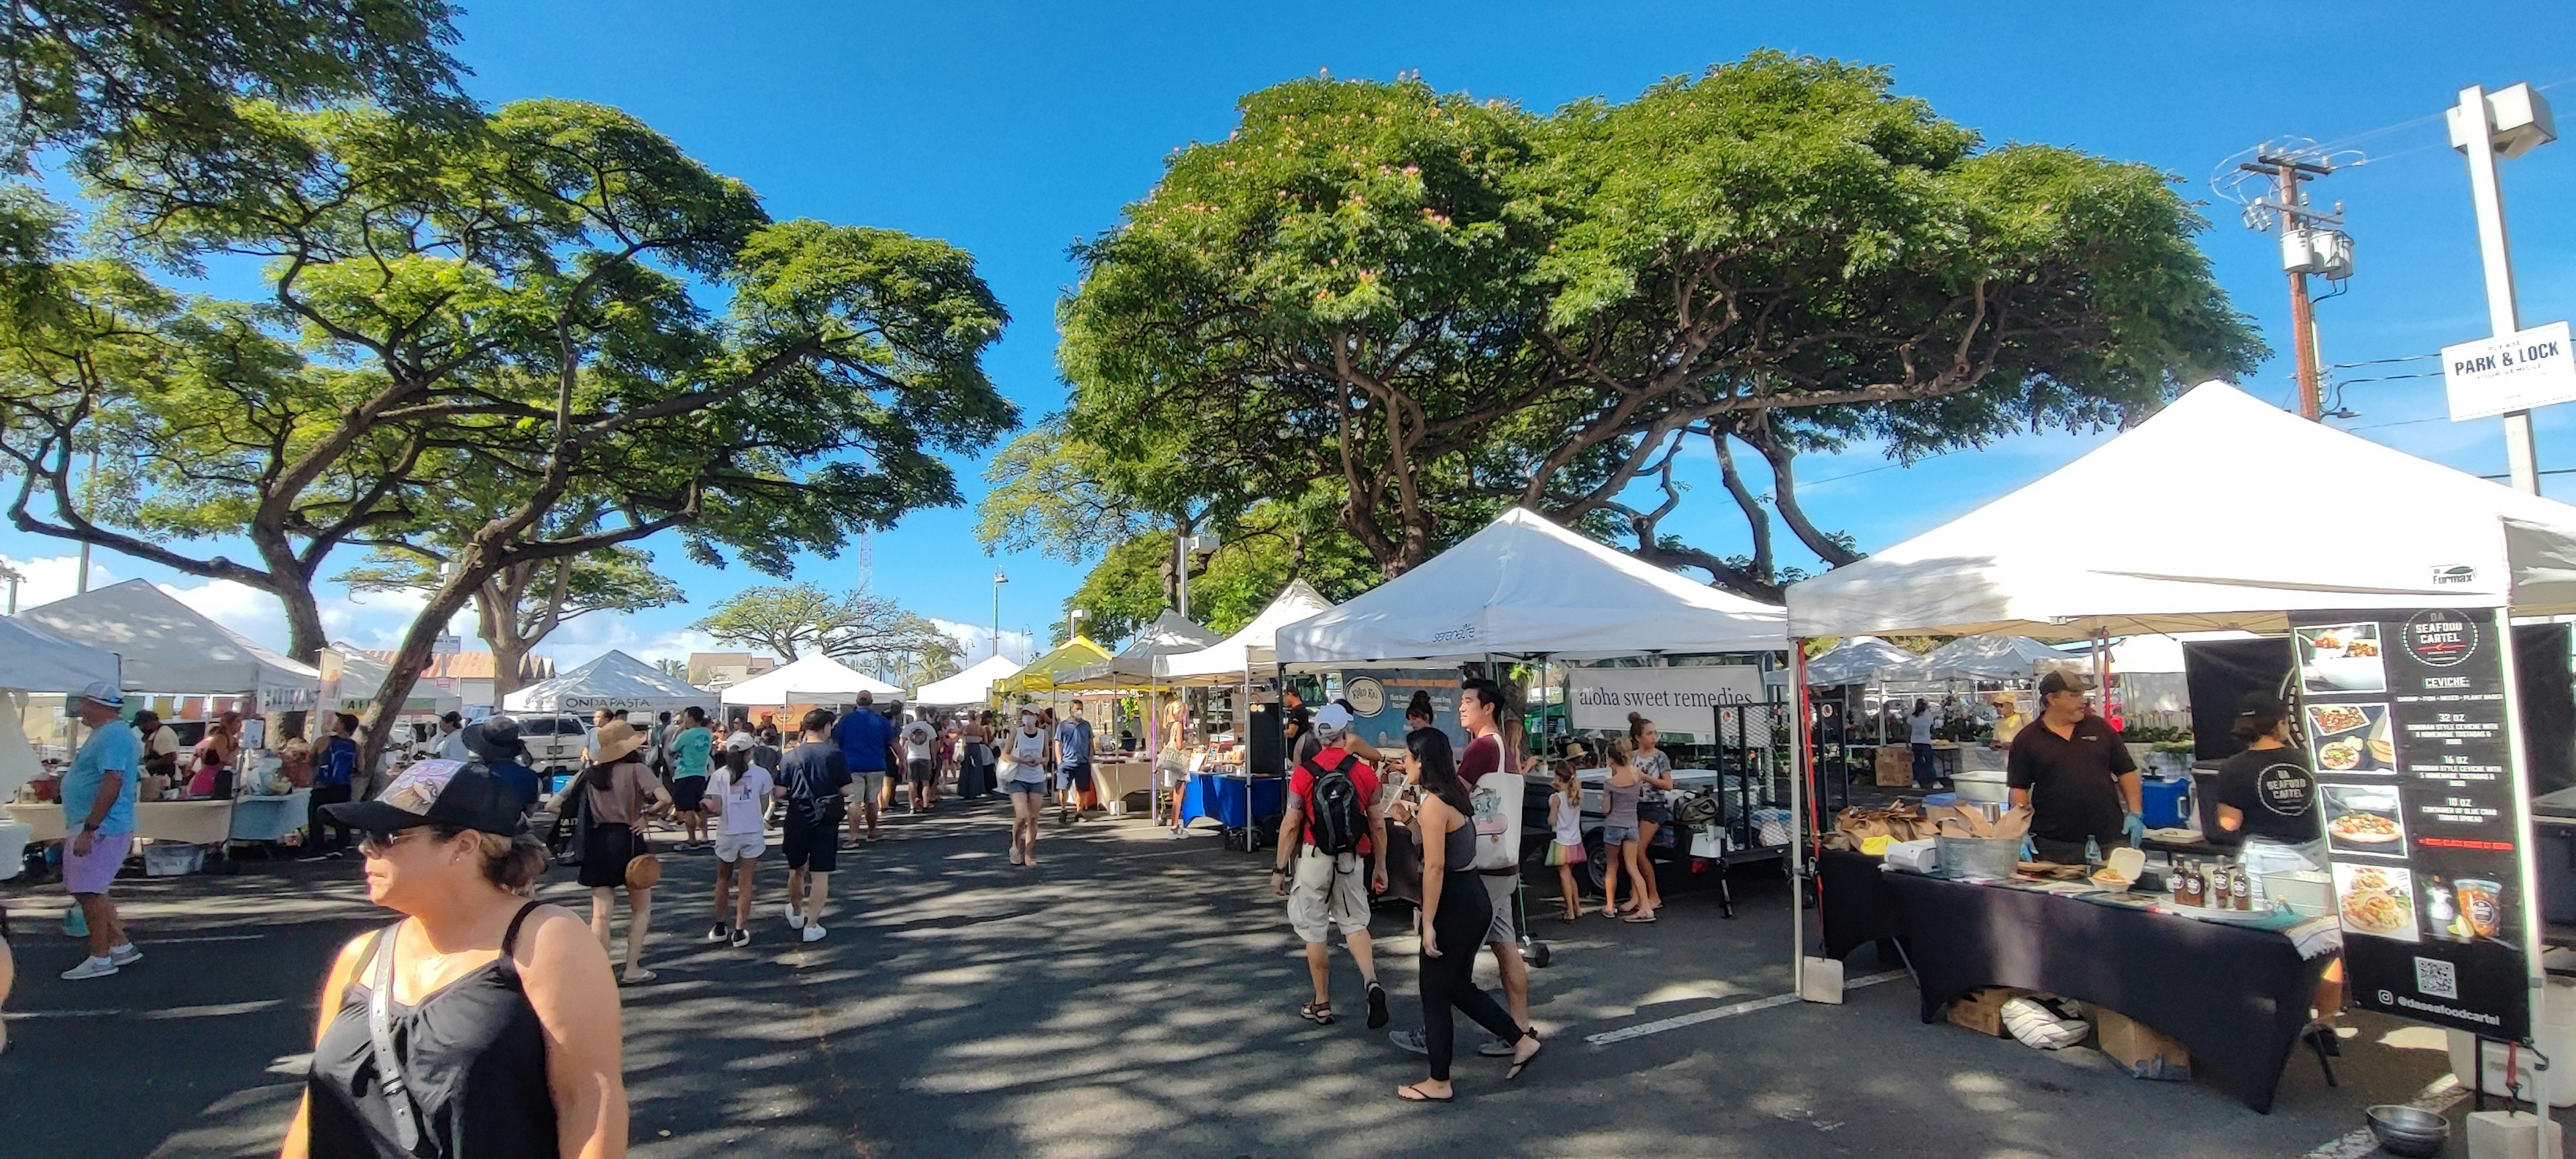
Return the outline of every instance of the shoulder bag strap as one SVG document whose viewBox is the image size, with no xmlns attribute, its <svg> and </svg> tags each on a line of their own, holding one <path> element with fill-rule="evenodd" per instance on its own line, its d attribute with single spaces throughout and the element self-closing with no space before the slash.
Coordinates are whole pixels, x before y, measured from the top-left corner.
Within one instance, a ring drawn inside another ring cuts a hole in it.
<svg viewBox="0 0 2576 1159">
<path fill-rule="evenodd" d="M 399 928 L 399 922 L 379 936 L 373 962 L 370 968 L 369 1025 L 379 1080 L 401 1146 L 406 1153 L 416 1152 L 420 1139 L 420 1129 L 392 1037 L 391 1004 L 393 948 Z"/>
</svg>

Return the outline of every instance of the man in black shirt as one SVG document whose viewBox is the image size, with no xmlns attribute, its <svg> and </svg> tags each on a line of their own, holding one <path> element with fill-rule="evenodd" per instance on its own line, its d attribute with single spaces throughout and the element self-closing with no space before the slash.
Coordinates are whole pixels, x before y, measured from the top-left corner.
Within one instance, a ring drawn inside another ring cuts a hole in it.
<svg viewBox="0 0 2576 1159">
<path fill-rule="evenodd" d="M 1312 711 L 1306 704 L 1302 691 L 1291 681 L 1282 689 L 1283 752 L 1287 763 L 1292 766 L 1312 755 L 1315 746 L 1310 743 L 1313 736 Z"/>
<path fill-rule="evenodd" d="M 2105 854 L 2116 845 L 2144 839 L 2140 778 L 2118 732 L 2091 711 L 2089 680 L 2072 673 L 2052 670 L 2038 685 L 2043 708 L 2038 720 L 2015 736 L 2008 758 L 2008 784 L 2013 805 L 2033 808 L 2031 835 L 2037 860 L 2082 865 L 2088 838 Z"/>
</svg>

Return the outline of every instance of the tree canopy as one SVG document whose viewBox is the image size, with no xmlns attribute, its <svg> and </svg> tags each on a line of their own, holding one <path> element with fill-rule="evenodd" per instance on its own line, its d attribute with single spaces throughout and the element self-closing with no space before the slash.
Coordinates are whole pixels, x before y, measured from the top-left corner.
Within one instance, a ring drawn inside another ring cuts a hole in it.
<svg viewBox="0 0 2576 1159">
<path fill-rule="evenodd" d="M 1884 69 L 1764 53 L 1657 85 L 1631 102 L 1581 101 L 1544 116 L 1422 84 L 1294 80 L 1244 97 L 1233 134 L 1176 151 L 1156 185 L 1106 235 L 1076 247 L 1085 277 L 1061 308 L 1064 371 L 1077 388 L 1065 429 L 1102 452 L 1099 478 L 1153 510 L 1323 484 L 1337 494 L 1336 520 L 1387 576 L 1402 572 L 1506 505 L 1521 504 L 1620 539 L 1648 560 L 1707 571 L 1715 582 L 1764 595 L 1775 591 L 1763 497 L 1741 490 L 1757 552 L 1734 560 L 1668 536 L 1672 456 L 1697 437 L 1728 457 L 1739 442 L 1781 468 L 1802 445 L 1868 437 L 1906 458 L 2036 425 L 2124 422 L 2200 376 L 2243 369 L 2261 350 L 2191 240 L 2206 225 L 2154 170 L 2050 146 L 1983 147 L 1977 134 L 1894 92 Z M 1806 539 L 1793 499 L 1778 511 Z"/>
<path fill-rule="evenodd" d="M 721 641 L 765 650 L 790 663 L 812 653 L 895 673 L 954 673 L 963 648 L 959 641 L 927 618 L 903 609 L 894 600 L 858 589 L 835 597 L 812 583 L 750 587 L 718 603 L 696 626 Z"/>
</svg>

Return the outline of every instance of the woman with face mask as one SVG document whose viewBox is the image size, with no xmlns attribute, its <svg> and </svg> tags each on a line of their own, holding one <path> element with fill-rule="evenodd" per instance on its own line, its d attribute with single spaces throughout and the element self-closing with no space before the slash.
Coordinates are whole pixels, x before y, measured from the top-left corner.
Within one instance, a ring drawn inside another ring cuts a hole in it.
<svg viewBox="0 0 2576 1159">
<path fill-rule="evenodd" d="M 1035 866 L 1034 846 L 1038 833 L 1042 801 L 1050 783 L 1046 763 L 1049 745 L 1048 735 L 1034 712 L 1023 710 L 1018 716 L 1015 728 L 1002 739 L 1001 750 L 1003 759 L 1002 786 L 1011 799 L 1013 815 L 1011 864 Z"/>
</svg>

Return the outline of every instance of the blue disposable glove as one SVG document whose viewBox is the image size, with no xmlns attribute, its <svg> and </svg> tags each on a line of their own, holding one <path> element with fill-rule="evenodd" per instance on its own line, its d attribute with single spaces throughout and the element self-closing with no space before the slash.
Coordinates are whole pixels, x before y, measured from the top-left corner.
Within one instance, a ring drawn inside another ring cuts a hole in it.
<svg viewBox="0 0 2576 1159">
<path fill-rule="evenodd" d="M 2019 856 L 2021 860 L 2027 862 L 2033 862 L 2037 860 L 2035 843 L 2033 838 L 2027 835 L 2022 839 Z"/>
<path fill-rule="evenodd" d="M 2141 846 L 2146 838 L 2147 829 L 2141 813 L 2132 811 L 2125 813 L 2122 825 L 2123 832 L 2132 846 Z"/>
</svg>

